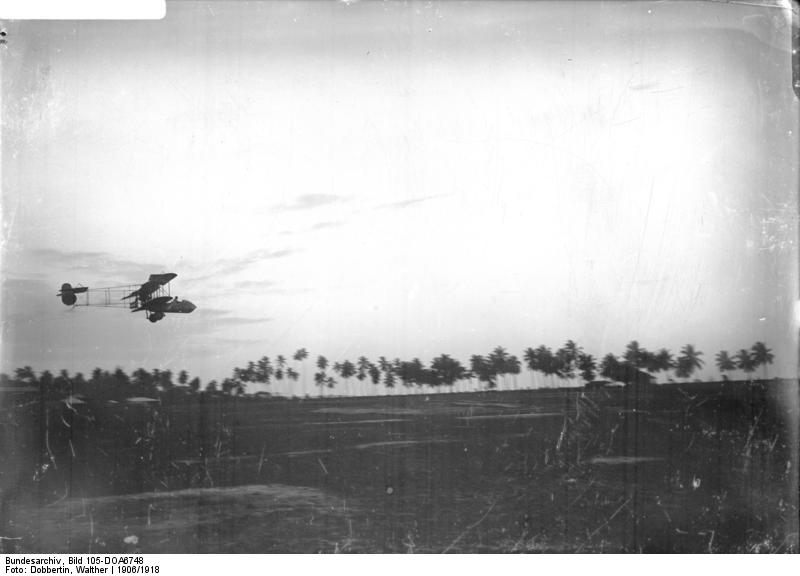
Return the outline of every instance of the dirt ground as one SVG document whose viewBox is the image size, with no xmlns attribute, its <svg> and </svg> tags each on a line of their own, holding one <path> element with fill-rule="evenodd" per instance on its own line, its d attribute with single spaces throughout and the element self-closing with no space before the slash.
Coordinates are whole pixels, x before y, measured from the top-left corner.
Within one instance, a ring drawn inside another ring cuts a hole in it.
<svg viewBox="0 0 800 576">
<path fill-rule="evenodd" d="M 183 395 L 148 403 L 66 402 L 20 393 L 4 395 L 0 422 L 0 552 L 37 553 L 141 552 L 145 553 L 488 552 L 798 552 L 798 498 L 797 381 L 674 384 L 650 388 L 558 389 L 359 398 L 289 399 Z"/>
</svg>

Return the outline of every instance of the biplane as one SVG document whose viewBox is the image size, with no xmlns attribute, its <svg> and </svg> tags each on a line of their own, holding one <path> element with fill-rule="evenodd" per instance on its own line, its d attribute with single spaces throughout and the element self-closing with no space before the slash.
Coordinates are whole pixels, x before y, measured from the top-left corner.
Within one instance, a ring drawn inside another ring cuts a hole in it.
<svg viewBox="0 0 800 576">
<path fill-rule="evenodd" d="M 139 285 L 129 285 L 99 288 L 93 288 L 81 286 L 74 287 L 65 282 L 57 294 L 66 306 L 96 306 L 128 309 L 132 312 L 143 311 L 150 322 L 154 323 L 164 318 L 166 313 L 190 313 L 196 309 L 195 305 L 187 300 L 181 300 L 177 297 L 172 297 L 170 293 L 170 282 L 178 275 L 173 273 L 150 275 L 148 281 Z"/>
</svg>

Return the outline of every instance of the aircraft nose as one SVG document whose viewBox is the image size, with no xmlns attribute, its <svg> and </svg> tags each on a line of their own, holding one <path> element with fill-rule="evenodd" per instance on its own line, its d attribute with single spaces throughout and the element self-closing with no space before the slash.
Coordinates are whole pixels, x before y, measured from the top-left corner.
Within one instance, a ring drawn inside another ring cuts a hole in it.
<svg viewBox="0 0 800 576">
<path fill-rule="evenodd" d="M 192 312 L 196 309 L 196 305 L 188 301 L 184 301 L 183 303 L 187 313 L 191 313 Z"/>
</svg>

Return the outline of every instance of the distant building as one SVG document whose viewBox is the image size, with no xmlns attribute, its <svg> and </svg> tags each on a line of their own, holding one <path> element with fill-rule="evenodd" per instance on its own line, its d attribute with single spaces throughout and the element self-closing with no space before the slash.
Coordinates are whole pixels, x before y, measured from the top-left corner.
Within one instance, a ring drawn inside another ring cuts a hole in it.
<svg viewBox="0 0 800 576">
<path fill-rule="evenodd" d="M 647 372 L 640 370 L 629 364 L 622 363 L 618 365 L 611 367 L 609 371 L 603 374 L 615 381 L 623 382 L 627 385 L 631 385 L 644 386 L 656 384 L 656 378 Z"/>
<path fill-rule="evenodd" d="M 595 380 L 590 382 L 586 383 L 585 388 L 588 389 L 598 389 L 603 388 L 613 383 L 607 380 Z"/>
</svg>

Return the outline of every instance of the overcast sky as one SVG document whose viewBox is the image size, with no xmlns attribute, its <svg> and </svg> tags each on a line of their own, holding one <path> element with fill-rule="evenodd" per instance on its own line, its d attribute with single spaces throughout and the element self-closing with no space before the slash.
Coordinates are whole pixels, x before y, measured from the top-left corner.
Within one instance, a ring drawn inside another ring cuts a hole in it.
<svg viewBox="0 0 800 576">
<path fill-rule="evenodd" d="M 38 370 L 159 367 L 220 379 L 249 360 L 306 349 L 334 360 L 383 356 L 429 360 L 442 352 L 467 360 L 500 344 L 516 354 L 543 343 L 556 348 L 571 337 L 593 354 L 620 353 L 633 338 L 647 348 L 697 346 L 710 366 L 718 349 L 737 350 L 765 340 L 777 356 L 770 374 L 788 376 L 796 373 L 797 225 L 797 102 L 791 90 L 790 33 L 785 11 L 715 2 L 305 3 L 173 2 L 163 22 L 7 22 L 8 44 L 2 47 L 3 372 L 28 363 Z M 176 272 L 172 293 L 196 303 L 197 311 L 153 324 L 123 310 L 65 308 L 54 295 L 62 282 L 92 286 L 138 283 L 159 272 Z"/>
</svg>

